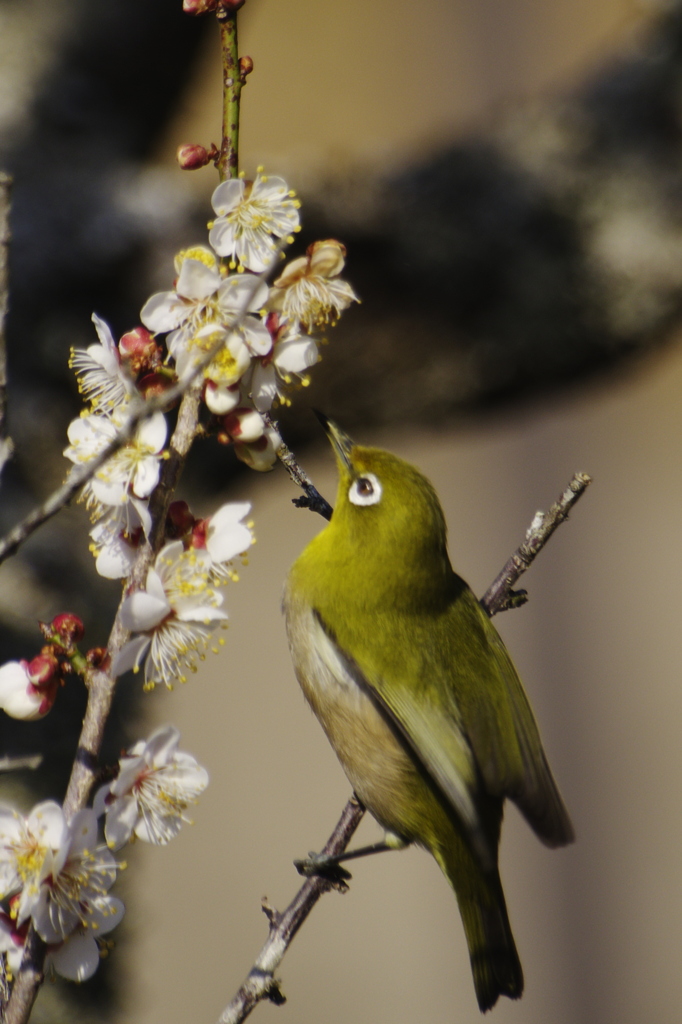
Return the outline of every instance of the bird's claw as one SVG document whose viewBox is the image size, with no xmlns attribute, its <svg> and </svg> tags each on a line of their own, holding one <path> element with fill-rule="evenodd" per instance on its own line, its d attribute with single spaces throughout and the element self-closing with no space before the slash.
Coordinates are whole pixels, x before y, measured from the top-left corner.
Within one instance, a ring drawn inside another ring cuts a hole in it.
<svg viewBox="0 0 682 1024">
<path fill-rule="evenodd" d="M 306 877 L 312 877 L 319 876 L 337 884 L 348 882 L 352 877 L 351 873 L 341 866 L 333 856 L 310 852 L 305 860 L 295 860 L 294 865 L 299 873 Z"/>
</svg>

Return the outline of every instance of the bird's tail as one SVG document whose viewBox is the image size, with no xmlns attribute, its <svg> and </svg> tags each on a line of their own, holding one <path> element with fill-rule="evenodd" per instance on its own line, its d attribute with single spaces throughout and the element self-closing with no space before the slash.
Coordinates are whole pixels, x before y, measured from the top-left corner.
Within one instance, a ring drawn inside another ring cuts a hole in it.
<svg viewBox="0 0 682 1024">
<path fill-rule="evenodd" d="M 523 972 L 512 934 L 498 871 L 484 873 L 467 850 L 459 849 L 435 856 L 455 891 L 468 945 L 475 988 L 480 1011 L 484 1012 L 493 1007 L 501 994 L 516 1000 L 522 995 L 524 985 Z"/>
</svg>

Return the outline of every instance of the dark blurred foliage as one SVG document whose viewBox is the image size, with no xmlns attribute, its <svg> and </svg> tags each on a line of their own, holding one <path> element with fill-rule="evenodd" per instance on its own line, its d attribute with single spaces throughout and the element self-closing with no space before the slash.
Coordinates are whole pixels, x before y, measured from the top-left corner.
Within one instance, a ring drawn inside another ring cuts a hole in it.
<svg viewBox="0 0 682 1024">
<path fill-rule="evenodd" d="M 331 412 L 344 426 L 409 420 L 433 423 L 519 404 L 622 368 L 669 337 L 682 309 L 682 175 L 682 7 L 676 6 L 652 26 L 648 38 L 573 94 L 509 111 L 499 122 L 390 180 L 330 180 L 304 202 L 305 229 L 296 246 L 327 236 L 339 237 L 349 246 L 348 278 L 364 300 L 335 330 L 305 400 Z M 91 312 L 103 314 L 118 334 L 136 324 L 141 301 L 158 285 L 157 259 L 169 270 L 173 248 L 203 235 L 207 210 L 191 210 L 161 192 L 141 216 L 138 192 L 146 159 L 164 132 L 190 75 L 205 32 L 216 30 L 211 18 L 190 19 L 170 0 L 72 0 L 68 37 L 39 89 L 23 130 L 0 156 L 0 163 L 15 177 L 9 346 L 10 389 L 9 428 L 18 450 L 3 475 L 0 529 L 6 530 L 62 480 L 66 425 L 78 412 L 77 394 L 67 363 L 69 346 L 93 343 Z M 103 644 L 120 592 L 116 584 L 97 578 L 83 539 L 84 512 L 74 508 L 46 527 L 5 568 L 0 660 L 34 656 L 41 638 L 19 623 L 24 604 L 45 618 L 69 609 L 86 617 L 87 645 Z M 62 797 L 83 711 L 85 694 L 73 684 L 44 723 L 22 724 L 0 717 L 0 748 L 3 753 L 45 751 L 45 771 L 32 779 L 37 795 Z M 205 444 L 187 472 L 194 488 L 206 494 L 223 487 L 238 465 L 224 447 Z M 113 756 L 130 737 L 133 689 L 124 682 L 108 732 L 106 756 Z M 300 398 L 281 420 L 288 440 L 300 445 L 316 429 Z M 108 979 L 103 971 L 95 985 L 78 990 L 86 1003 Z"/>
</svg>

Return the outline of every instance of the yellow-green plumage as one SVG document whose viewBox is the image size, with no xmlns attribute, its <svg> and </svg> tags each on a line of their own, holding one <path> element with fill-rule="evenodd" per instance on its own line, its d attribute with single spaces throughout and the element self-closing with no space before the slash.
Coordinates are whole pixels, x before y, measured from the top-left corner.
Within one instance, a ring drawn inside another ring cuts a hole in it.
<svg viewBox="0 0 682 1024">
<path fill-rule="evenodd" d="M 432 484 L 415 468 L 387 452 L 355 445 L 328 420 L 326 426 L 337 455 L 340 479 L 333 519 L 305 550 L 290 572 L 283 601 L 295 670 L 305 694 L 325 730 L 359 798 L 384 828 L 405 840 L 423 845 L 433 854 L 456 893 L 468 943 L 480 1009 L 490 1009 L 501 993 L 516 999 L 523 990 L 523 976 L 509 924 L 496 862 L 504 798 L 514 800 L 540 838 L 549 846 L 563 845 L 573 838 L 570 822 L 546 761 L 535 722 L 523 689 L 498 633 L 466 584 L 453 572 L 447 556 L 445 520 Z"/>
</svg>

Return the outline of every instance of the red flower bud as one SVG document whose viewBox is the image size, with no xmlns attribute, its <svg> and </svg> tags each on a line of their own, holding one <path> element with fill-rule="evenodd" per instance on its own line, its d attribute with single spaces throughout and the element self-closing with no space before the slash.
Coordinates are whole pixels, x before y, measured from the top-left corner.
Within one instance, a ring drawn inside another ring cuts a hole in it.
<svg viewBox="0 0 682 1024">
<path fill-rule="evenodd" d="M 31 660 L 26 666 L 26 670 L 32 684 L 36 690 L 43 690 L 55 682 L 55 676 L 59 669 L 59 662 L 53 653 L 42 653 Z"/>
<path fill-rule="evenodd" d="M 138 326 L 122 336 L 119 342 L 119 351 L 122 357 L 128 364 L 135 376 L 144 371 L 156 369 L 161 363 L 162 359 L 161 349 L 147 329 L 142 326 Z"/>
<path fill-rule="evenodd" d="M 51 627 L 63 643 L 65 647 L 70 647 L 74 644 L 82 640 L 85 631 L 83 622 L 79 617 L 72 613 L 63 613 L 58 615 L 52 620 Z"/>
<path fill-rule="evenodd" d="M 192 170 L 201 168 L 205 166 L 211 161 L 211 157 L 206 148 L 199 144 L 184 144 L 178 147 L 176 154 L 176 158 L 182 170 Z"/>
<path fill-rule="evenodd" d="M 144 375 L 137 383 L 138 389 L 144 398 L 148 398 L 160 395 L 171 388 L 175 381 L 164 374 L 155 372 L 151 372 Z"/>
<path fill-rule="evenodd" d="M 191 531 L 197 521 L 191 512 L 186 501 L 179 500 L 171 503 L 166 520 L 166 535 L 171 539 L 178 539 L 183 537 Z"/>
<path fill-rule="evenodd" d="M 190 15 L 201 15 L 217 9 L 221 0 L 183 0 L 183 11 Z"/>
</svg>

